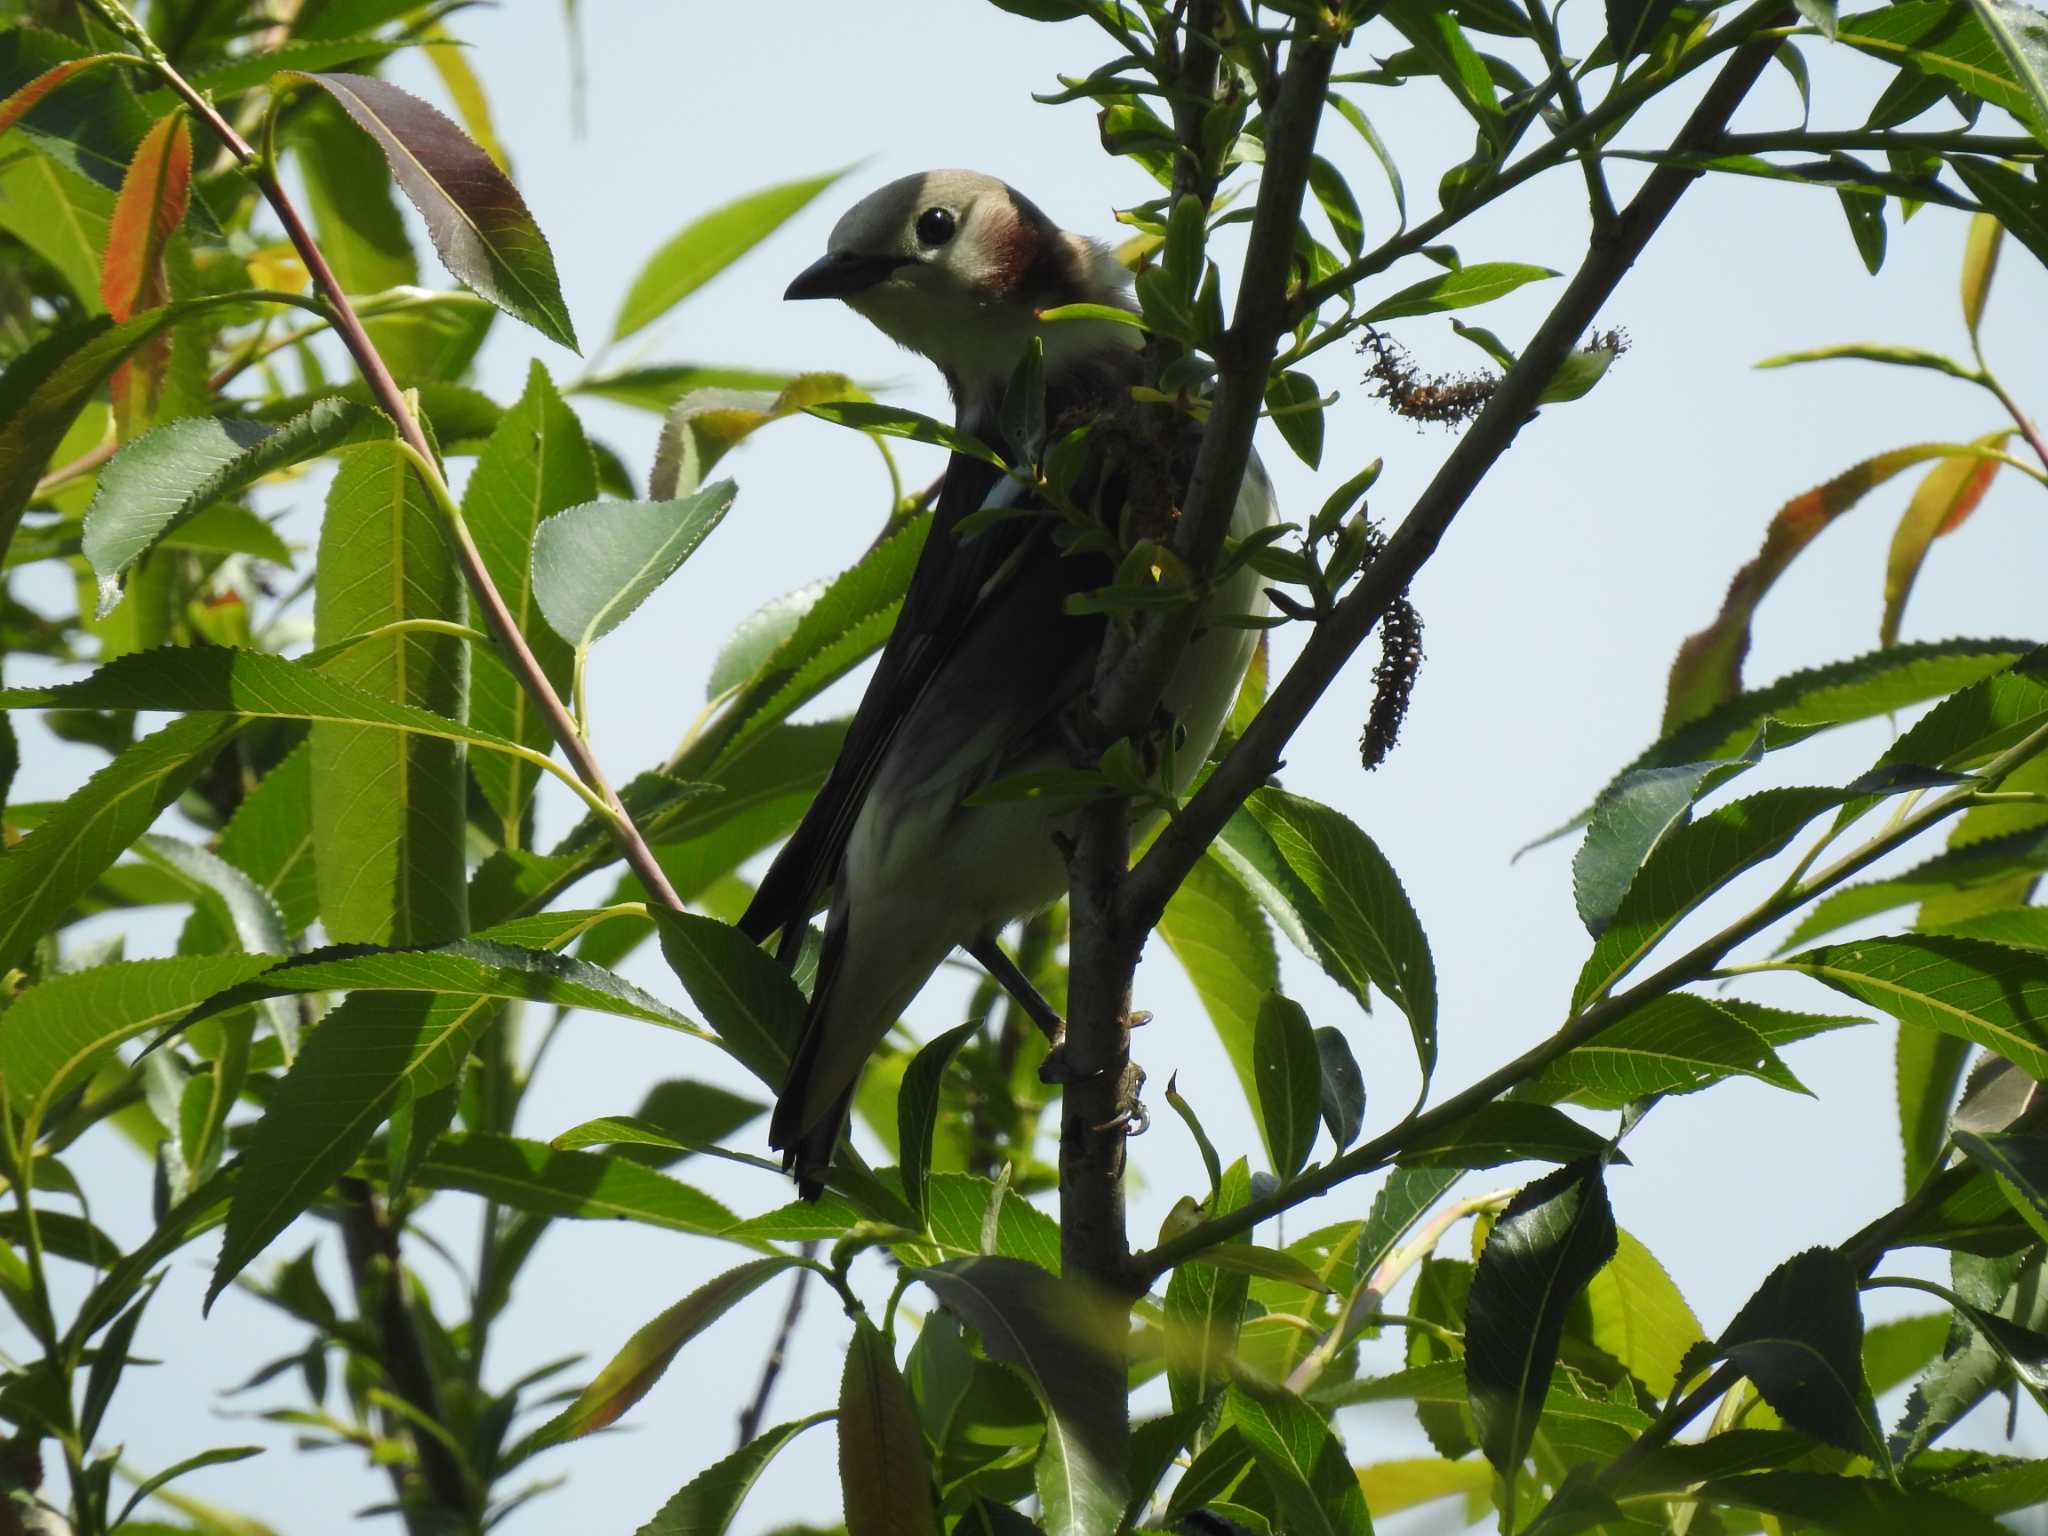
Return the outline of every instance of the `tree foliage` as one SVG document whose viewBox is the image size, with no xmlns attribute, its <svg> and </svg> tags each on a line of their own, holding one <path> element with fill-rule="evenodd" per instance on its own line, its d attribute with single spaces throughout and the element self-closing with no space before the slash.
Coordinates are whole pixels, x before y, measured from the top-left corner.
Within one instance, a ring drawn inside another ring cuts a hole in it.
<svg viewBox="0 0 2048 1536">
<path fill-rule="evenodd" d="M 1076 525 L 1118 557 L 1116 581 L 1078 599 L 1114 621 L 1068 768 L 990 789 L 1071 801 L 1071 900 L 1020 925 L 1020 968 L 1066 1011 L 1068 1047 L 1103 1071 L 1049 1090 L 1032 1020 L 991 986 L 968 1023 L 878 1061 L 857 1106 L 890 1162 L 844 1154 L 823 1199 L 732 1210 L 690 1184 L 692 1156 L 757 1163 L 759 1101 L 686 1078 L 543 1142 L 514 1132 L 541 1057 L 514 1028 L 522 1013 L 586 1008 L 670 1032 L 779 1088 L 815 960 L 787 971 L 733 928 L 751 858 L 791 831 L 844 729 L 791 717 L 882 643 L 926 532 L 926 497 L 901 494 L 858 564 L 749 618 L 715 662 L 709 710 L 670 756 L 613 787 L 585 730 L 584 681 L 606 635 L 689 561 L 703 570 L 738 488 L 711 471 L 741 439 L 803 411 L 866 434 L 989 450 L 829 373 L 781 377 L 739 364 L 608 365 L 495 402 L 464 381 L 500 315 L 576 344 L 548 244 L 502 163 L 484 94 L 430 5 L 151 5 L 146 26 L 117 0 L 0 2 L 0 535 L 8 567 L 60 573 L 77 601 L 52 614 L 0 593 L 0 652 L 43 662 L 0 699 L 108 760 L 61 802 L 6 805 L 0 888 L 0 1299 L 29 1343 L 0 1384 L 0 1530 L 51 1517 L 100 1536 L 186 1471 L 254 1454 L 221 1446 L 154 1473 L 121 1466 L 100 1430 L 166 1261 L 220 1229 L 209 1306 L 235 1281 L 306 1329 L 306 1347 L 265 1371 L 304 1383 L 308 1439 L 360 1446 L 411 1532 L 484 1530 L 538 1491 L 529 1462 L 565 1470 L 732 1306 L 778 1279 L 827 1289 L 855 1321 L 836 1408 L 762 1428 L 768 1376 L 736 1450 L 689 1477 L 644 1531 L 723 1531 L 787 1442 L 836 1414 L 847 1530 L 1095 1535 L 1214 1516 L 1245 1530 L 1359 1536 L 1411 1504 L 1461 1497 L 1511 1531 L 1976 1530 L 2048 1497 L 2048 1465 L 1941 1448 L 1943 1432 L 1999 1394 L 2047 1404 L 2048 924 L 2034 900 L 2048 833 L 2048 650 L 2031 637 L 1899 645 L 1899 617 L 1933 548 L 2007 482 L 2048 487 L 2048 443 L 1992 368 L 1984 305 L 2000 261 L 2048 260 L 2048 17 L 2017 0 L 1660 4 L 1614 0 L 1571 44 L 1541 0 L 993 0 L 1113 55 L 1048 95 L 1096 113 L 1104 146 L 1158 182 L 1123 219 L 1149 370 L 1132 419 L 1206 424 L 1170 533 Z M 1593 410 L 1623 337 L 1593 328 L 1615 286 L 1699 174 L 1784 179 L 1836 197 L 1866 265 L 1924 207 L 1969 219 L 1960 296 L 1969 359 L 1875 341 L 1776 357 L 1932 370 L 1983 394 L 1984 432 L 1875 454 L 1781 507 L 1714 618 L 1674 658 L 1661 737 L 1590 799 L 1573 874 L 1589 957 L 1543 1043 L 1450 1094 L 1433 1089 L 1444 978 L 1395 868 L 1350 816 L 1273 783 L 1288 740 L 1375 629 L 1383 638 L 1367 758 L 1389 750 L 1420 654 L 1408 584 L 1536 409 Z M 1606 1174 L 1645 1115 L 1734 1078 L 1805 1092 L 1783 1052 L 1860 1019 L 1763 1006 L 1744 991 L 1763 972 L 1896 1020 L 1905 1199 L 1795 1256 L 1755 1253 L 1756 1293 L 1713 1337 L 1608 1203 Z M 545 1233 L 619 1219 L 735 1249 L 733 1266 L 649 1320 L 582 1386 L 492 1376 L 489 1334 Z M 1130 1068 L 1131 974 L 1155 929 L 1187 970 L 1243 1085 L 1264 1146 L 1217 1149 L 1189 1099 L 1165 1088 L 1206 1169 L 1151 1248 L 1132 1249 L 1119 1194 L 1142 1074 Z M 1758 605 L 1821 529 L 1906 472 L 1919 478 L 1891 545 L 1876 651 L 1759 686 L 1742 670 Z M 1141 765 L 1172 746 L 1157 701 L 1213 581 L 1248 564 L 1269 582 L 1293 660 L 1261 654 L 1216 759 L 1185 798 L 1163 796 Z M 1560 274 L 1451 247 L 1472 216 L 1529 182 L 1591 211 L 1586 258 L 1521 346 L 1458 319 L 1490 371 L 1430 379 L 1399 348 L 1401 322 L 1470 309 Z M 1461 432 L 1426 491 L 1391 525 L 1364 504 L 1379 467 L 1338 462 L 1321 416 L 1339 343 L 1360 347 L 1391 411 Z M 837 181 L 828 171 L 701 213 L 651 256 L 620 304 L 612 339 L 640 333 Z M 1345 1021 L 1315 1021 L 1281 986 L 1277 932 L 1356 1002 L 1401 1013 L 1426 1086 L 1406 1113 L 1369 1102 Z M 1766 69 L 1831 70 L 1850 49 L 1892 71 L 1861 127 L 1736 134 L 1729 120 Z M 1364 107 L 1380 91 L 1444 92 L 1470 120 L 1473 152 L 1430 191 L 1405 185 Z M 1261 418 L 1333 489 L 1307 522 L 1233 545 L 1227 519 Z M 1922 708 L 1870 770 L 1843 783 L 1723 794 L 1749 768 L 1840 726 Z M 409 1268 L 426 1205 L 481 1201 L 484 1277 L 461 1316 L 441 1315 Z M 64 1154 L 84 1135 L 137 1145 L 156 1227 L 126 1251 L 98 1228 Z M 579 421 L 579 395 L 663 415 L 649 492 Z M 1408 1402 L 1438 1455 L 1356 1465 L 1340 1409 Z M 81 920 L 152 905 L 186 913 L 173 955 L 132 958 L 81 939 Z M 338 1298 L 278 1237 L 307 1211 L 336 1227 L 355 1294 Z M 1760 901 L 1687 947 L 1672 937 L 1711 897 L 1758 867 L 1777 877 Z M 459 124 L 376 72 L 424 45 L 465 121 Z M 317 550 L 288 548 L 274 520 L 330 461 Z M 1925 1319 L 1866 1330 L 1861 1294 L 1895 1284 L 1933 1296 Z M 534 840 L 541 777 L 575 795 L 585 818 L 553 847 Z M 1060 502 L 1062 466 L 1091 421 L 1006 472 Z M 1348 1216 L 1275 1248 L 1273 1219 L 1331 1190 Z M 1402 222 L 1369 231 L 1349 179 L 1384 175 Z M 616 974 L 653 937 L 675 980 L 664 998 Z M 1553 1163 L 1518 1189 L 1458 1196 L 1469 1169 Z M 1947 1287 L 1886 1272 L 1906 1246 L 1948 1250 Z M 1359 1341 L 1384 1329 L 1406 1337 L 1401 1369 L 1365 1375 Z M 156 1531 L 249 1530 L 187 1500 Z M 455 285 L 426 286 L 401 195 Z M 1129 1393 L 1159 1374 L 1171 1411 L 1132 1424 Z M 606 905 L 564 908 L 567 890 L 616 867 Z M 0 715 L 0 800 L 18 767 L 20 733 Z M 1244 222 L 1245 258 L 1226 273 L 1210 239 Z M 1907 1410 L 1888 1430 L 1874 1394 L 1911 1380 Z M 1470 1262 L 1437 1251 L 1464 1219 L 1477 1224 Z M 1132 809 L 1167 813 L 1135 849 Z"/>
</svg>

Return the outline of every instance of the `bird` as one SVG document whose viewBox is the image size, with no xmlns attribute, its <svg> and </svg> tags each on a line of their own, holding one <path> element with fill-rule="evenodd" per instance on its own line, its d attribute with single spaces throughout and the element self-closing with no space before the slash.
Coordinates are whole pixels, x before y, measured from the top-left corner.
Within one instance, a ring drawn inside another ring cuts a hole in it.
<svg viewBox="0 0 2048 1536">
<path fill-rule="evenodd" d="M 1071 764 L 1071 707 L 1087 693 L 1107 621 L 1066 611 L 1066 598 L 1113 580 L 1113 556 L 1060 538 L 1058 518 L 1022 515 L 986 521 L 963 536 L 958 525 L 988 504 L 1026 514 L 1039 504 L 1022 482 L 971 453 L 951 454 L 899 616 L 821 789 L 764 876 L 738 926 L 758 944 L 779 933 L 777 955 L 793 966 L 816 911 L 828 908 L 812 994 L 769 1130 L 804 1199 L 820 1195 L 863 1067 L 918 992 L 957 947 L 1000 964 L 994 938 L 1006 924 L 1052 904 L 1069 884 L 1060 840 L 1073 806 L 1009 797 L 969 805 L 973 793 L 1004 778 Z M 836 299 L 940 370 L 954 403 L 956 426 L 1013 463 L 1029 462 L 1035 445 L 1007 441 L 1003 403 L 1010 380 L 1035 339 L 1043 349 L 1044 421 L 1055 429 L 1124 403 L 1141 377 L 1143 332 L 1113 319 L 1040 319 L 1044 310 L 1079 302 L 1135 312 L 1130 275 L 1105 245 L 1059 228 L 1037 205 L 999 179 L 966 170 L 934 170 L 891 181 L 850 207 L 831 232 L 825 253 L 787 285 L 786 300 Z M 1256 638 L 1247 626 L 1202 625 L 1161 701 L 1174 722 L 1176 789 L 1210 753 L 1237 694 Z M 1089 497 L 1111 526 L 1142 477 L 1107 432 L 1069 497 Z M 1255 456 L 1234 508 L 1234 538 L 1275 521 L 1272 486 Z M 1206 598 L 1205 614 L 1263 614 L 1266 605 L 1256 575 L 1242 567 Z M 1180 479 L 1193 443 L 1183 434 Z"/>
</svg>

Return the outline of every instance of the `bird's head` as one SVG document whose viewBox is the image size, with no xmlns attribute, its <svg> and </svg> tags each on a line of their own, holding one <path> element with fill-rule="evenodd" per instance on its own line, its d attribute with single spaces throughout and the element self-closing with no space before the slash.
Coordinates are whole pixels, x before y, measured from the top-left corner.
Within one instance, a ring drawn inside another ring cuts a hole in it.
<svg viewBox="0 0 2048 1536">
<path fill-rule="evenodd" d="M 1128 276 L 1102 245 L 1059 229 L 1030 200 L 995 178 L 967 171 L 937 170 L 900 178 L 855 204 L 834 226 L 825 256 L 800 273 L 784 293 L 787 299 L 839 298 L 894 340 L 936 363 L 962 403 L 999 394 L 1033 335 L 1044 336 L 1049 374 L 1085 356 L 1135 346 L 1140 333 L 1112 322 L 1040 322 L 1039 311 L 1078 301 L 1129 307 Z"/>
</svg>

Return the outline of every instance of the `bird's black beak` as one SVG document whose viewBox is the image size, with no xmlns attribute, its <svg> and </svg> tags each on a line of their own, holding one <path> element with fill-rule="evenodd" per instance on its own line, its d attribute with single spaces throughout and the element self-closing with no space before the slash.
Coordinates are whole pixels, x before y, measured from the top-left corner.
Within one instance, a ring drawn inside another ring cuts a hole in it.
<svg viewBox="0 0 2048 1536">
<path fill-rule="evenodd" d="M 842 251 L 830 253 L 802 271 L 785 290 L 784 300 L 844 298 L 874 286 L 912 258 L 890 255 L 867 255 Z"/>
</svg>

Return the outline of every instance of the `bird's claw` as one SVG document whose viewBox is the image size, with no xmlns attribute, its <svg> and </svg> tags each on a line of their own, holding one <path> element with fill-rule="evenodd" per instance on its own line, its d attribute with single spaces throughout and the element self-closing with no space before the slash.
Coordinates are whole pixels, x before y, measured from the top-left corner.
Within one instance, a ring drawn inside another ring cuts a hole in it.
<svg viewBox="0 0 2048 1536">
<path fill-rule="evenodd" d="M 1134 1099 L 1128 1107 L 1109 1120 L 1092 1128 L 1096 1133 L 1106 1133 L 1121 1129 L 1127 1138 L 1143 1135 L 1149 1129 L 1150 1121 L 1149 1112 L 1142 1102 Z"/>
</svg>

